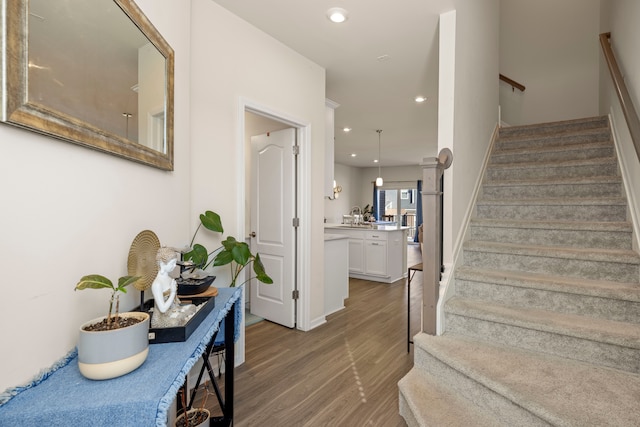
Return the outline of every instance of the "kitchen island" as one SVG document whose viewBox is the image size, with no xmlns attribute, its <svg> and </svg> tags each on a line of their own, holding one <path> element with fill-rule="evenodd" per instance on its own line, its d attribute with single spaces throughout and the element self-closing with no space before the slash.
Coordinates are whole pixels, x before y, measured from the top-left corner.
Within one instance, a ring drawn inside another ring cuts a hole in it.
<svg viewBox="0 0 640 427">
<path fill-rule="evenodd" d="M 387 283 L 391 283 L 406 277 L 407 267 L 407 231 L 409 227 L 399 227 L 395 225 L 359 225 L 335 224 L 325 224 L 325 233 L 346 235 L 349 240 L 349 277 Z"/>
</svg>

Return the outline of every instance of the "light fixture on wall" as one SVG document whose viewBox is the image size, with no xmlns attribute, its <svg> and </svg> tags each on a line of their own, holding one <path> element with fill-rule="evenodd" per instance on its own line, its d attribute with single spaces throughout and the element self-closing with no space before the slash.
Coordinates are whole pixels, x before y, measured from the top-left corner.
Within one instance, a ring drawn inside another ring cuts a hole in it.
<svg viewBox="0 0 640 427">
<path fill-rule="evenodd" d="M 384 132 L 380 129 L 376 130 L 379 136 L 379 142 L 378 165 L 378 169 L 379 169 L 378 173 L 378 177 L 377 177 L 375 182 L 377 187 L 381 187 L 383 184 L 383 179 L 381 175 L 381 164 L 380 166 L 381 158 L 380 154 L 381 152 L 381 133 Z"/>
<path fill-rule="evenodd" d="M 339 184 L 338 186 L 335 180 L 333 182 L 333 198 L 332 198 L 329 196 L 326 197 L 330 200 L 334 200 L 338 198 L 339 198 L 339 193 L 342 192 L 342 188 Z"/>
</svg>

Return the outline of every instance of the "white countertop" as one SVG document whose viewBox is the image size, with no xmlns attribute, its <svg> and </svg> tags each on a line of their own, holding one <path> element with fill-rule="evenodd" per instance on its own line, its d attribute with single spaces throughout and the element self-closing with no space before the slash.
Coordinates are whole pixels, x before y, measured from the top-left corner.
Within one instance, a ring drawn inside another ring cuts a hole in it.
<svg viewBox="0 0 640 427">
<path fill-rule="evenodd" d="M 325 229 L 325 233 L 330 232 L 326 230 L 329 229 L 329 230 L 334 229 L 359 230 L 366 231 L 392 231 L 405 230 L 411 228 L 406 226 L 388 225 L 378 225 L 372 224 L 372 226 L 351 226 L 347 224 L 341 224 L 327 223 L 324 225 Z"/>
<path fill-rule="evenodd" d="M 324 236 L 324 241 L 331 241 L 336 240 L 347 239 L 350 238 L 346 235 L 341 234 L 337 234 L 325 233 Z"/>
</svg>

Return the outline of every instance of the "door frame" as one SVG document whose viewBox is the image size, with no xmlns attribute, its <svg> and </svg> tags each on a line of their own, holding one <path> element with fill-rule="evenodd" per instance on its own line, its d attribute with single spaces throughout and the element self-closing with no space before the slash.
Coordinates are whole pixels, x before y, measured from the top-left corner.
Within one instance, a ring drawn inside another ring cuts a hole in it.
<svg viewBox="0 0 640 427">
<path fill-rule="evenodd" d="M 295 321 L 297 329 L 305 331 L 310 330 L 310 303 L 309 299 L 311 278 L 310 279 L 311 226 L 311 126 L 308 122 L 241 96 L 238 105 L 238 118 L 237 141 L 238 156 L 237 179 L 238 184 L 237 195 L 238 228 L 243 236 L 247 236 L 248 232 L 245 228 L 245 219 L 246 181 L 245 177 L 246 167 L 245 158 L 250 154 L 245 149 L 245 111 L 260 115 L 283 123 L 295 128 L 299 147 L 298 164 L 298 181 L 296 198 L 298 205 L 298 215 L 300 222 L 297 233 L 297 252 L 294 266 L 299 296 Z"/>
</svg>

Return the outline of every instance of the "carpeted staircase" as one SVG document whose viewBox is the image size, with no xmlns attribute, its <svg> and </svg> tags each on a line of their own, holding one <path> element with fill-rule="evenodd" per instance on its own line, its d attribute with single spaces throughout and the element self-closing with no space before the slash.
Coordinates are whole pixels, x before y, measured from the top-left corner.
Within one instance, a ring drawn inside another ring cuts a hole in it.
<svg viewBox="0 0 640 427">
<path fill-rule="evenodd" d="M 502 128 L 492 153 L 470 228 L 470 239 L 464 244 L 463 265 L 455 271 L 455 295 L 445 303 L 446 331 L 442 336 L 417 335 L 414 339 L 414 367 L 400 382 L 400 412 L 410 426 L 640 426 L 640 256 L 632 247 L 632 226 L 627 220 L 627 206 L 607 117 Z"/>
</svg>

